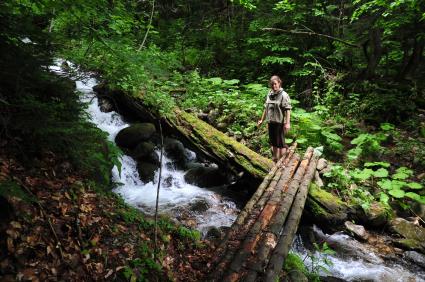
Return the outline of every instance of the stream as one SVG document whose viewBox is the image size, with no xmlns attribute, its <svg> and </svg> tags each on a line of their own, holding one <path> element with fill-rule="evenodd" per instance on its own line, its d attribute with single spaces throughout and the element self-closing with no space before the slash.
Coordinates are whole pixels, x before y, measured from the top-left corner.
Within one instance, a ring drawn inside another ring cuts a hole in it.
<svg viewBox="0 0 425 282">
<path fill-rule="evenodd" d="M 327 242 L 335 250 L 337 254 L 325 255 L 311 247 L 305 238 L 299 234 L 294 241 L 291 252 L 300 255 L 309 270 L 314 270 L 325 281 L 425 281 L 425 273 L 423 269 L 404 259 L 385 259 L 379 254 L 369 251 L 367 244 L 362 243 L 343 233 L 325 234 L 318 227 L 308 227 L 315 237 Z M 205 236 L 211 227 L 230 227 L 240 211 L 237 197 L 229 194 L 225 187 L 210 189 L 203 188 L 187 183 L 184 178 L 185 171 L 177 169 L 172 165 L 172 160 L 165 154 L 163 158 L 162 169 L 162 179 L 168 179 L 167 183 L 161 182 L 159 198 L 159 207 L 160 213 L 168 215 L 184 224 L 197 229 Z M 135 159 L 123 154 L 121 161 L 122 165 L 121 174 L 115 166 L 112 172 L 114 182 L 123 184 L 113 190 L 118 194 L 129 204 L 148 214 L 153 214 L 155 209 L 156 191 L 159 171 L 156 171 L 154 181 L 145 183 L 140 180 Z M 48 67 L 59 75 L 67 75 L 75 80 L 77 91 L 81 92 L 80 100 L 88 104 L 87 111 L 90 121 L 102 130 L 108 133 L 108 139 L 113 142 L 118 132 L 130 125 L 121 115 L 114 111 L 108 112 L 102 112 L 99 107 L 99 101 L 92 88 L 98 83 L 93 74 L 78 71 L 78 77 L 70 75 L 62 69 L 63 60 L 56 60 L 55 65 Z M 197 159 L 196 154 L 185 148 L 191 161 Z M 76 69 L 72 63 L 68 62 L 71 69 Z M 328 265 L 324 264 L 325 259 L 331 263 Z M 321 264 L 327 271 L 321 268 Z"/>
</svg>

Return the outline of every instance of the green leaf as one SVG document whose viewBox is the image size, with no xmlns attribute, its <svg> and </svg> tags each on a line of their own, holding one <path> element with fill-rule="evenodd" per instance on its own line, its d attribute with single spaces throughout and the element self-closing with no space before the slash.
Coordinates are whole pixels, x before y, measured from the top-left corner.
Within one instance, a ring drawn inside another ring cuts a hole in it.
<svg viewBox="0 0 425 282">
<path fill-rule="evenodd" d="M 383 179 L 385 180 L 381 180 L 377 182 L 378 186 L 382 188 L 383 189 L 387 190 L 391 190 L 392 188 L 392 181 L 388 179 Z"/>
<path fill-rule="evenodd" d="M 352 172 L 351 171 L 351 176 L 355 178 L 356 179 L 361 180 L 365 180 L 369 178 L 373 175 L 374 171 L 370 169 L 367 168 L 362 170 L 361 171 L 357 169 Z"/>
<path fill-rule="evenodd" d="M 400 189 L 408 184 L 404 181 L 397 180 L 393 180 L 391 181 L 392 189 Z"/>
<path fill-rule="evenodd" d="M 412 175 L 413 175 L 413 171 L 412 170 L 407 168 L 408 167 L 401 167 L 397 169 L 395 174 L 392 175 L 393 180 L 394 179 L 398 179 L 402 180 L 406 179 Z"/>
<path fill-rule="evenodd" d="M 371 167 L 380 166 L 386 168 L 390 167 L 390 163 L 386 162 L 367 162 L 363 165 L 366 167 Z"/>
<path fill-rule="evenodd" d="M 359 147 L 355 147 L 357 148 L 351 149 L 349 150 L 347 154 L 348 159 L 351 160 L 356 160 L 361 154 L 363 150 Z"/>
<path fill-rule="evenodd" d="M 412 182 L 408 183 L 405 185 L 412 189 L 422 189 L 423 186 L 419 183 L 415 182 Z"/>
<path fill-rule="evenodd" d="M 402 190 L 396 189 L 392 189 L 394 190 L 390 190 L 389 193 L 392 196 L 396 198 L 403 198 L 405 196 L 405 192 Z"/>
<path fill-rule="evenodd" d="M 263 65 L 278 64 L 289 64 L 291 65 L 295 63 L 295 62 L 292 58 L 288 57 L 281 57 L 271 56 L 267 56 L 261 60 L 261 64 Z"/>
<path fill-rule="evenodd" d="M 234 85 L 239 83 L 240 81 L 237 79 L 233 79 L 229 80 L 223 80 L 223 84 L 230 85 Z"/>
<path fill-rule="evenodd" d="M 407 192 L 406 194 L 405 192 L 405 197 L 407 197 L 414 200 L 419 201 L 420 201 L 421 197 L 421 196 L 416 193 L 412 192 Z"/>
<path fill-rule="evenodd" d="M 380 202 L 383 203 L 387 205 L 389 200 L 389 196 L 385 193 L 381 192 L 380 197 Z"/>
<path fill-rule="evenodd" d="M 394 130 L 395 126 L 393 124 L 389 123 L 382 123 L 381 125 L 380 123 L 380 128 L 385 131 L 387 131 Z"/>
<path fill-rule="evenodd" d="M 379 170 L 373 172 L 373 175 L 376 177 L 380 178 L 384 178 L 388 176 L 388 170 L 384 168 L 382 168 L 378 169 Z"/>
</svg>

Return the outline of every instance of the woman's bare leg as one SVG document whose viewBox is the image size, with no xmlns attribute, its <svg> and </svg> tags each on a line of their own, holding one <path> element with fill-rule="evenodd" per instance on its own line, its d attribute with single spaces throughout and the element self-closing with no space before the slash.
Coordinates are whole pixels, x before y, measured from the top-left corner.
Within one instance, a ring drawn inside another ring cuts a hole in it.
<svg viewBox="0 0 425 282">
<path fill-rule="evenodd" d="M 278 148 L 274 146 L 272 146 L 272 158 L 273 162 L 277 162 L 278 158 L 278 156 L 279 148 Z"/>
</svg>

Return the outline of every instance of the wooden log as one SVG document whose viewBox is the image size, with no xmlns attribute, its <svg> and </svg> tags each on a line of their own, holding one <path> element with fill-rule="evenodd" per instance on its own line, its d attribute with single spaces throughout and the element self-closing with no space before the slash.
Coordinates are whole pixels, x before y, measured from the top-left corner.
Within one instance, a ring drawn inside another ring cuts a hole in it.
<svg viewBox="0 0 425 282">
<path fill-rule="evenodd" d="M 309 186 L 314 176 L 317 164 L 317 156 L 313 156 L 312 160 L 305 174 L 293 204 L 288 218 L 284 226 L 284 228 L 275 249 L 274 249 L 264 276 L 264 281 L 276 281 L 277 278 L 282 268 L 283 263 L 288 253 L 291 246 L 301 218 L 308 193 Z"/>
<path fill-rule="evenodd" d="M 294 176 L 291 181 L 289 186 L 283 187 L 287 192 L 281 194 L 278 204 L 278 210 L 273 216 L 273 217 L 266 229 L 263 229 L 262 235 L 256 251 L 252 252 L 251 257 L 247 261 L 248 276 L 243 279 L 244 281 L 248 279 L 253 279 L 257 276 L 256 272 L 262 272 L 268 264 L 268 259 L 271 252 L 276 246 L 280 233 L 283 228 L 285 221 L 298 190 L 300 183 L 304 176 L 307 167 L 313 154 L 313 149 L 309 148 L 306 152 Z M 269 203 L 274 201 L 273 197 L 269 202 Z"/>
<path fill-rule="evenodd" d="M 251 177 L 260 181 L 268 174 L 273 165 L 270 159 L 265 158 L 259 155 L 244 145 L 229 137 L 192 114 L 188 113 L 176 108 L 174 111 L 174 117 L 167 120 L 171 127 L 179 132 L 181 136 L 197 148 L 197 150 L 202 152 L 213 160 L 222 167 L 226 167 L 235 173 L 243 172 L 249 174 Z"/>
<path fill-rule="evenodd" d="M 236 251 L 238 250 L 241 244 L 245 239 L 248 233 L 260 227 L 256 226 L 253 226 L 260 214 L 261 210 L 260 208 L 255 207 L 258 203 L 252 206 L 250 213 L 245 216 L 240 222 L 236 221 L 228 232 L 226 238 L 222 243 L 217 250 L 217 253 L 225 255 L 219 257 L 219 262 L 214 261 L 213 264 L 216 264 L 213 271 L 209 276 L 209 281 L 215 281 L 220 280 L 223 274 L 226 270 L 233 259 Z M 269 192 L 268 190 L 273 190 L 276 185 L 281 177 L 282 173 L 282 168 L 279 168 L 276 172 L 269 184 L 262 194 L 260 198 L 255 197 L 253 203 L 257 200 L 261 200 L 265 198 L 268 198 Z M 290 161 L 293 163 L 298 163 L 296 156 L 293 155 L 293 160 Z M 229 242 L 233 242 L 230 245 Z"/>
<path fill-rule="evenodd" d="M 294 161 L 292 166 L 284 171 L 284 173 L 269 197 L 263 195 L 259 202 L 263 202 L 264 206 L 260 215 L 255 223 L 247 235 L 241 247 L 235 255 L 224 277 L 225 281 L 229 277 L 241 277 L 241 269 L 246 263 L 248 258 L 252 257 L 252 261 L 257 261 L 261 264 L 263 258 L 257 256 L 259 255 L 255 251 L 259 242 L 263 242 L 264 245 L 271 246 L 277 239 L 274 234 L 264 232 L 271 219 L 274 215 L 280 199 L 282 192 L 286 190 L 293 177 L 297 179 L 301 179 L 306 165 L 304 159 L 298 167 L 298 161 Z M 298 187 L 295 184 L 293 193 L 287 195 L 288 198 L 291 198 L 291 203 Z M 312 153 L 312 148 L 306 154 L 307 163 L 310 158 Z M 297 155 L 294 155 L 294 159 L 298 159 Z"/>
</svg>

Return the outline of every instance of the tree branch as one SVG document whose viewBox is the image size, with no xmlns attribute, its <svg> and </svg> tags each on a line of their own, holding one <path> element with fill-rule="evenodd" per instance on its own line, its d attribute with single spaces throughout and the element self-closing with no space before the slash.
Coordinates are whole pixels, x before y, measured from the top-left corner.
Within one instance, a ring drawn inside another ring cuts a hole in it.
<svg viewBox="0 0 425 282">
<path fill-rule="evenodd" d="M 143 47 L 147 38 L 148 34 L 150 30 L 153 18 L 154 11 L 155 7 L 155 0 L 152 0 L 152 8 L 150 17 L 148 27 L 146 31 L 145 35 L 142 42 L 137 51 L 139 52 Z"/>
<path fill-rule="evenodd" d="M 316 36 L 328 38 L 342 43 L 349 46 L 353 47 L 360 48 L 361 46 L 344 40 L 339 38 L 324 34 L 318 33 L 312 31 L 292 30 L 288 30 L 277 28 L 262 28 L 263 31 L 274 31 L 287 33 L 294 34 L 302 34 L 312 36 Z"/>
</svg>

